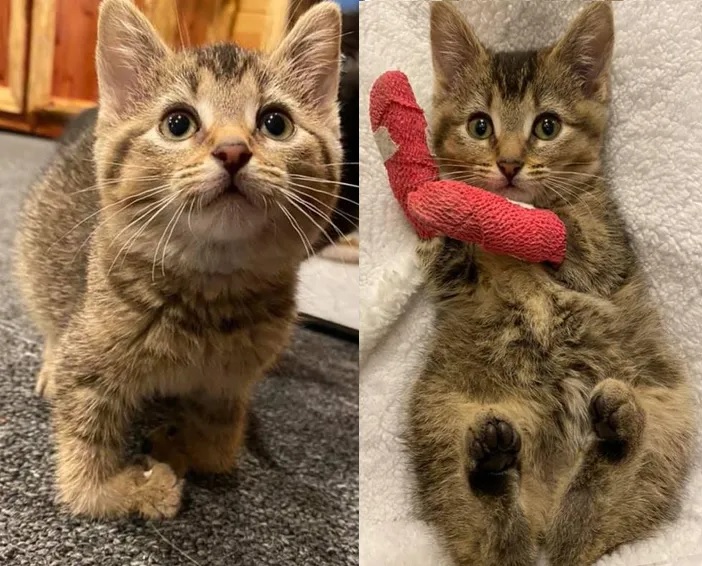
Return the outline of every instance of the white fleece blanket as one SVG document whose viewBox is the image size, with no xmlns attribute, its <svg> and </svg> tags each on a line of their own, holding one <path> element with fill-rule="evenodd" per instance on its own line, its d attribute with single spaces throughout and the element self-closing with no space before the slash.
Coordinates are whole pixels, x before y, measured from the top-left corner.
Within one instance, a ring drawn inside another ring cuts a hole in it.
<svg viewBox="0 0 702 566">
<path fill-rule="evenodd" d="M 433 313 L 423 295 L 414 257 L 415 237 L 394 201 L 369 127 L 367 98 L 374 79 L 385 70 L 400 69 L 408 75 L 422 107 L 429 108 L 432 81 L 427 2 L 422 0 L 367 0 L 361 3 L 361 43 L 363 47 L 361 71 L 361 224 L 363 228 L 361 256 L 361 497 L 360 502 L 361 534 L 360 557 L 362 566 L 450 566 L 450 562 L 443 558 L 430 529 L 412 517 L 409 501 L 409 480 L 399 438 L 407 390 L 419 371 Z M 613 74 L 613 107 L 608 148 L 608 170 L 671 330 L 672 340 L 684 350 L 698 392 L 702 392 L 702 118 L 702 7 L 699 0 L 628 0 L 614 3 L 617 32 Z M 501 49 L 538 47 L 557 38 L 583 2 L 578 0 L 530 2 L 526 0 L 461 0 L 463 9 L 486 44 Z M 654 538 L 624 547 L 602 560 L 599 566 L 664 565 L 702 566 L 702 474 L 698 469 L 693 475 L 681 518 Z"/>
</svg>

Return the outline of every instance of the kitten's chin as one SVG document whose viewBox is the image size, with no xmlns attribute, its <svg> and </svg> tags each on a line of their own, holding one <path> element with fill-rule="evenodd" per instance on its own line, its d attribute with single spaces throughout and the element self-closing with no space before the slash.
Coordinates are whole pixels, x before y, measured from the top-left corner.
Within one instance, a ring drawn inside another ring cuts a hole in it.
<svg viewBox="0 0 702 566">
<path fill-rule="evenodd" d="M 186 221 L 194 236 L 202 240 L 223 244 L 256 238 L 265 227 L 266 223 L 265 211 L 258 209 L 239 196 L 235 195 L 224 195 L 209 206 L 191 214 Z"/>
<path fill-rule="evenodd" d="M 526 204 L 533 205 L 534 198 L 533 194 L 528 190 L 518 187 L 510 185 L 491 191 L 509 200 Z"/>
<path fill-rule="evenodd" d="M 533 192 L 524 187 L 505 183 L 502 179 L 498 181 L 487 180 L 481 188 L 510 200 L 513 201 L 530 205 L 533 204 L 534 198 Z M 480 184 L 475 186 L 481 186 Z"/>
<path fill-rule="evenodd" d="M 196 203 L 195 210 L 189 212 L 187 219 L 188 225 L 195 236 L 201 239 L 223 244 L 230 242 L 239 242 L 257 237 L 264 228 L 267 221 L 265 207 L 245 191 L 234 185 L 228 186 L 224 185 L 211 190 L 203 196 L 202 203 Z"/>
</svg>

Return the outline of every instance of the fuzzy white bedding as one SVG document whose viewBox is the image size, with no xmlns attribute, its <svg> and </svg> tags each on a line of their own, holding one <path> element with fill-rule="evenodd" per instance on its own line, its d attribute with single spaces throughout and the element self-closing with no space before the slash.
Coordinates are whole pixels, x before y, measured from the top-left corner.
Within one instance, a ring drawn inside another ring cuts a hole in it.
<svg viewBox="0 0 702 566">
<path fill-rule="evenodd" d="M 427 0 L 367 0 L 361 3 L 361 164 L 361 224 L 363 228 L 361 256 L 361 441 L 360 558 L 362 566 L 450 566 L 450 561 L 443 557 L 430 529 L 414 517 L 410 507 L 408 474 L 399 439 L 407 390 L 420 369 L 433 312 L 423 295 L 414 257 L 416 239 L 392 197 L 368 121 L 368 93 L 375 78 L 385 70 L 400 69 L 408 75 L 422 107 L 429 109 L 432 82 Z M 682 348 L 699 394 L 702 390 L 702 74 L 702 6 L 698 0 L 625 0 L 614 3 L 617 34 L 613 70 L 613 105 L 607 154 L 608 172 L 669 325 L 671 340 Z M 541 46 L 557 38 L 583 2 L 578 0 L 539 1 L 515 0 L 462 0 L 461 7 L 485 43 L 496 48 L 525 48 Z M 597 566 L 669 565 L 702 566 L 702 472 L 698 469 L 693 473 L 680 519 L 653 538 L 626 546 L 604 559 Z"/>
</svg>

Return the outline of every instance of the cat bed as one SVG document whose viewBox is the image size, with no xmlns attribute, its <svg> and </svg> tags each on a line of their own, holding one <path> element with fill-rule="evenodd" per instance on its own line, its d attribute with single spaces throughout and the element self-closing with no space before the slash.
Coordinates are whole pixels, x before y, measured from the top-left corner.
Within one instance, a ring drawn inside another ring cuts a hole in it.
<svg viewBox="0 0 702 566">
<path fill-rule="evenodd" d="M 431 332 L 432 308 L 424 295 L 414 253 L 417 239 L 392 195 L 370 127 L 368 115 L 368 97 L 372 83 L 384 71 L 397 68 L 408 75 L 420 104 L 429 112 L 432 82 L 427 1 L 379 0 L 361 3 L 362 17 L 361 42 L 374 48 L 364 51 L 361 69 L 361 225 L 363 229 L 361 252 L 361 317 L 360 518 L 360 565 L 453 566 L 442 553 L 430 528 L 412 516 L 410 497 L 411 480 L 399 438 L 408 390 L 422 366 L 423 354 Z M 702 234 L 698 220 L 702 215 L 700 113 L 702 98 L 697 82 L 702 70 L 699 49 L 702 38 L 697 0 L 662 0 L 658 2 L 614 2 L 616 33 L 613 75 L 613 99 L 606 167 L 670 330 L 670 340 L 684 352 L 698 394 L 702 400 Z M 500 49 L 525 49 L 543 46 L 559 37 L 582 4 L 581 0 L 540 3 L 523 0 L 497 0 L 488 3 L 462 0 L 460 5 L 486 45 Z M 698 468 L 692 475 L 679 519 L 650 539 L 625 546 L 599 561 L 598 566 L 689 566 L 702 564 L 702 472 Z"/>
</svg>

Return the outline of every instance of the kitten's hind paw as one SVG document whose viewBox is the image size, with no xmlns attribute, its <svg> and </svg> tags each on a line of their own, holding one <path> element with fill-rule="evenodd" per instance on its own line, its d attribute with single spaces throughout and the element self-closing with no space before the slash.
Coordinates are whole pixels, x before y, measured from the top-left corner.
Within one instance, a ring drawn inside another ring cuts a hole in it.
<svg viewBox="0 0 702 566">
<path fill-rule="evenodd" d="M 604 453 L 619 459 L 639 445 L 645 422 L 645 415 L 637 401 L 633 389 L 624 382 L 614 379 L 606 379 L 597 385 L 593 391 L 589 406 L 589 413 L 592 427 Z"/>
<path fill-rule="evenodd" d="M 487 414 L 470 426 L 466 436 L 466 443 L 469 479 L 474 489 L 493 492 L 493 488 L 499 489 L 504 482 L 501 478 L 506 472 L 517 467 L 521 446 L 521 436 L 513 425 L 504 419 Z"/>
</svg>

